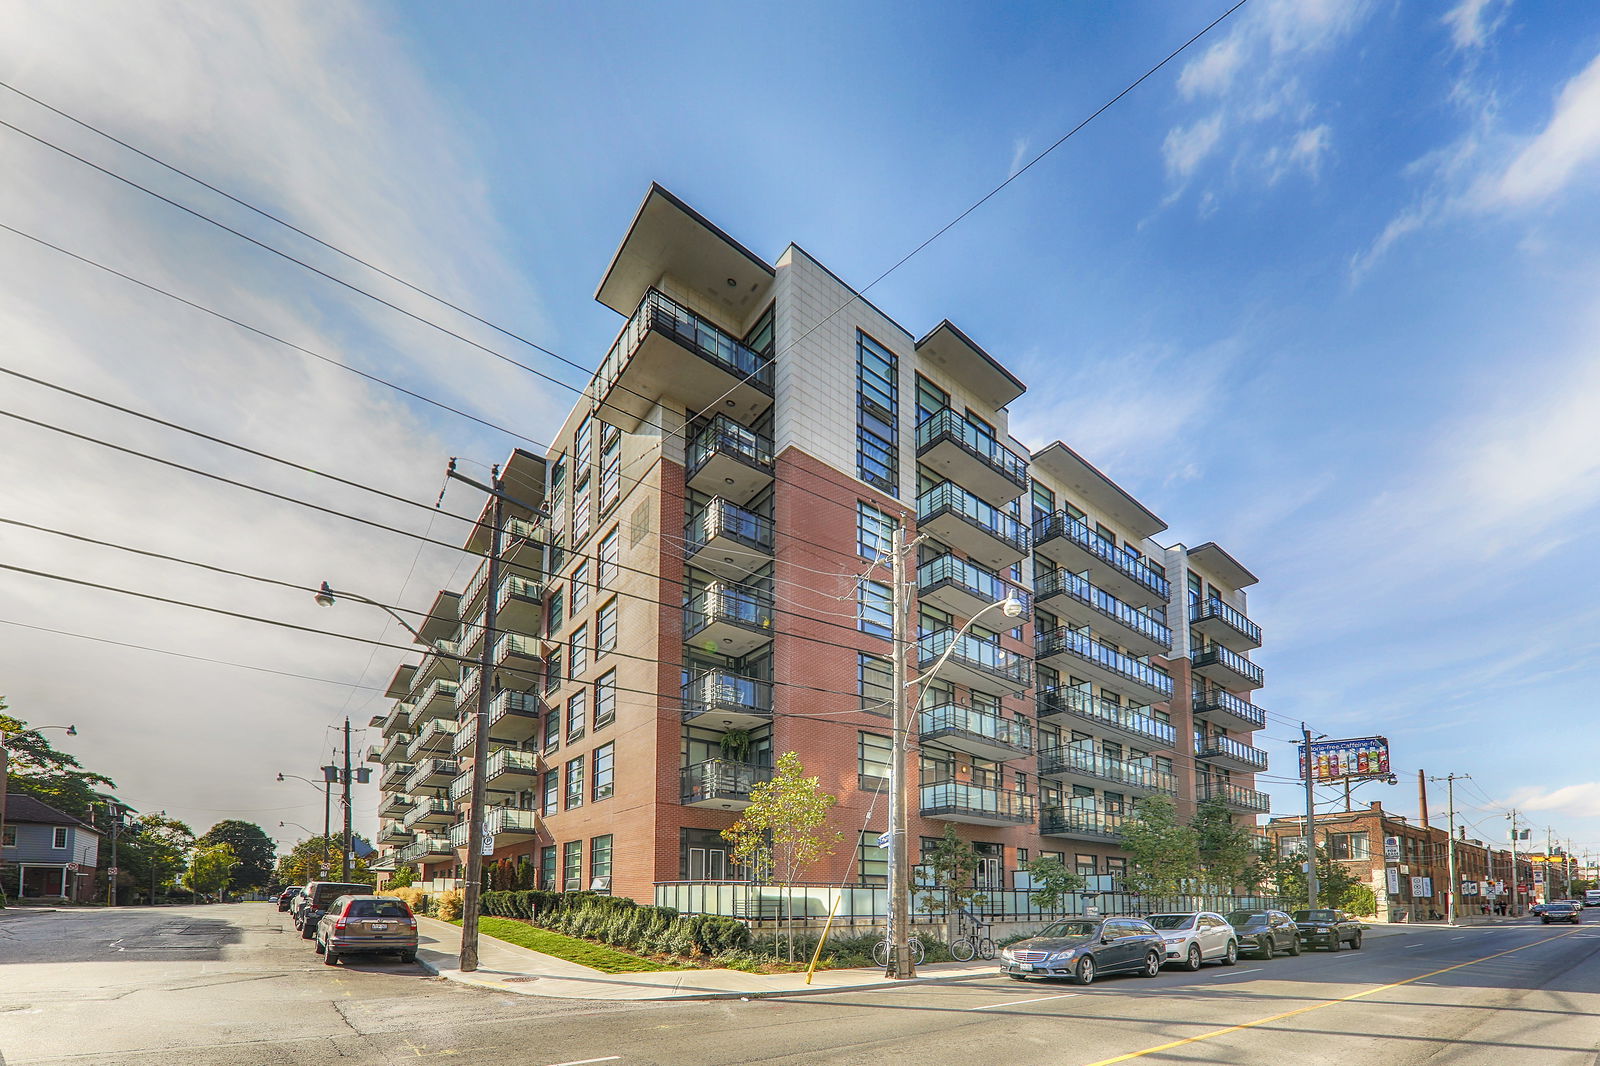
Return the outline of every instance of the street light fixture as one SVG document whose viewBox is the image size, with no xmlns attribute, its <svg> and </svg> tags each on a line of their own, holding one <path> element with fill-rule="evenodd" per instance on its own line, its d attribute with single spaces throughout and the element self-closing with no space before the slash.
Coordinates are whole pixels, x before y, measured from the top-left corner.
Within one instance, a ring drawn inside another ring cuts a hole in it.
<svg viewBox="0 0 1600 1066">
<path fill-rule="evenodd" d="M 331 834 L 331 786 L 334 776 L 328 772 L 329 768 L 324 766 L 324 777 L 321 787 L 324 794 L 324 811 L 323 854 L 320 872 L 326 873 L 328 868 L 328 851 Z M 298 775 L 279 772 L 276 779 L 280 782 L 293 778 L 318 788 L 318 783 L 310 779 Z M 309 830 L 305 830 L 310 835 L 316 835 Z"/>
</svg>

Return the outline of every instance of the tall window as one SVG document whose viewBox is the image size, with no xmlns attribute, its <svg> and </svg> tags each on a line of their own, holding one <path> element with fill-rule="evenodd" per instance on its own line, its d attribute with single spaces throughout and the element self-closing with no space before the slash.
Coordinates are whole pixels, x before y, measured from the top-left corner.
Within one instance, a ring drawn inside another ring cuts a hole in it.
<svg viewBox="0 0 1600 1066">
<path fill-rule="evenodd" d="M 866 558 L 872 559 L 887 555 L 891 547 L 893 530 L 895 523 L 894 517 L 864 502 L 858 502 L 857 528 L 858 554 Z"/>
<path fill-rule="evenodd" d="M 888 862 L 888 850 L 878 847 L 877 840 L 879 834 L 873 831 L 864 831 L 859 834 L 858 856 L 859 884 L 871 886 L 882 886 L 887 884 Z"/>
<path fill-rule="evenodd" d="M 597 619 L 597 657 L 615 650 L 617 638 L 617 600 L 613 598 L 599 608 Z"/>
<path fill-rule="evenodd" d="M 865 334 L 858 331 L 858 477 L 890 495 L 898 495 L 898 395 L 897 362 L 895 355 Z"/>
<path fill-rule="evenodd" d="M 891 713 L 893 685 L 891 664 L 883 657 L 858 652 L 858 689 L 861 699 L 861 709 L 873 713 L 887 715 Z"/>
<path fill-rule="evenodd" d="M 619 569 L 619 535 L 618 528 L 614 527 L 600 539 L 597 551 L 597 587 L 602 588 L 611 588 L 616 581 Z"/>
<path fill-rule="evenodd" d="M 548 817 L 556 815 L 559 811 L 560 770 L 551 769 L 543 774 L 543 795 L 542 814 Z"/>
<path fill-rule="evenodd" d="M 893 600 L 891 588 L 886 584 L 870 581 L 862 581 L 859 586 L 858 597 L 858 628 L 863 632 L 887 639 L 891 637 L 893 620 Z"/>
<path fill-rule="evenodd" d="M 597 730 L 613 721 L 615 717 L 617 700 L 616 671 L 612 670 L 602 675 L 596 682 L 593 718 L 594 726 Z"/>
<path fill-rule="evenodd" d="M 571 645 L 571 661 L 570 678 L 579 679 L 587 669 L 589 662 L 588 626 L 578 626 L 573 633 Z"/>
<path fill-rule="evenodd" d="M 593 430 L 593 421 L 591 417 L 585 417 L 580 423 L 575 431 L 573 457 L 576 478 L 580 480 L 585 477 L 592 461 L 591 447 Z"/>
<path fill-rule="evenodd" d="M 560 523 L 565 517 L 562 511 L 566 487 L 567 461 L 566 455 L 562 453 L 549 467 L 548 479 L 549 483 L 546 494 L 548 509 L 553 521 Z"/>
<path fill-rule="evenodd" d="M 563 891 L 579 891 L 583 888 L 582 873 L 582 864 L 583 842 L 580 840 L 564 843 L 563 868 Z"/>
<path fill-rule="evenodd" d="M 592 879 L 610 878 L 612 873 L 613 835 L 607 834 L 592 838 L 591 846 L 590 875 Z"/>
<path fill-rule="evenodd" d="M 576 618 L 581 610 L 586 606 L 589 600 L 590 586 L 590 566 L 587 561 L 578 565 L 573 571 L 571 581 L 571 613 Z"/>
<path fill-rule="evenodd" d="M 916 377 L 916 421 L 919 426 L 929 418 L 950 406 L 949 394 L 919 374 Z"/>
<path fill-rule="evenodd" d="M 556 589 L 550 596 L 546 614 L 547 624 L 546 633 L 553 638 L 560 630 L 564 623 L 564 592 L 560 589 Z"/>
<path fill-rule="evenodd" d="M 572 809 L 580 806 L 584 803 L 585 780 L 584 756 L 580 755 L 566 763 L 565 772 L 566 776 L 565 809 Z"/>
<path fill-rule="evenodd" d="M 540 888 L 546 891 L 553 891 L 556 887 L 557 859 L 557 848 L 553 845 L 541 847 L 540 855 L 539 878 Z"/>
<path fill-rule="evenodd" d="M 590 492 L 591 480 L 586 466 L 577 478 L 573 495 L 573 511 L 571 529 L 572 543 L 574 550 L 578 550 L 590 531 L 592 518 L 590 503 Z"/>
<path fill-rule="evenodd" d="M 861 731 L 858 735 L 858 784 L 862 789 L 875 790 L 882 786 L 886 789 L 889 777 L 892 758 L 892 740 L 888 737 Z"/>
<path fill-rule="evenodd" d="M 558 704 L 547 713 L 544 721 L 543 738 L 543 749 L 548 752 L 556 750 L 559 746 L 562 721 L 561 709 Z"/>
<path fill-rule="evenodd" d="M 545 686 L 547 693 L 559 687 L 563 678 L 562 669 L 562 656 L 560 650 L 549 653 L 546 660 L 546 682 Z"/>
<path fill-rule="evenodd" d="M 601 432 L 599 511 L 604 516 L 619 501 L 621 492 L 621 465 L 620 430 L 613 426 L 603 425 Z"/>
<path fill-rule="evenodd" d="M 1054 491 L 1037 481 L 1033 481 L 1031 498 L 1032 506 L 1032 517 L 1035 522 L 1057 510 L 1055 504 L 1056 499 Z"/>
<path fill-rule="evenodd" d="M 592 770 L 593 775 L 592 790 L 593 801 L 600 801 L 611 797 L 614 793 L 614 743 L 609 743 L 596 748 L 593 753 Z"/>
<path fill-rule="evenodd" d="M 587 708 L 587 689 L 580 689 L 567 700 L 567 738 L 569 742 L 583 736 L 586 724 Z"/>
</svg>

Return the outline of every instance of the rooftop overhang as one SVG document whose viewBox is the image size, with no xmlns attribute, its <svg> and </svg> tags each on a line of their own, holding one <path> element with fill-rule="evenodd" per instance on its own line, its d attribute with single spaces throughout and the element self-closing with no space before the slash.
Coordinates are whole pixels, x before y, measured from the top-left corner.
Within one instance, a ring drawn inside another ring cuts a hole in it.
<svg viewBox="0 0 1600 1066">
<path fill-rule="evenodd" d="M 946 319 L 916 343 L 915 347 L 920 356 L 972 390 L 975 396 L 995 409 L 1004 408 L 1026 392 L 1026 386 L 953 324 Z"/>
<path fill-rule="evenodd" d="M 1191 563 L 1218 579 L 1226 586 L 1235 589 L 1242 589 L 1257 583 L 1259 579 L 1244 567 L 1228 553 L 1213 542 L 1208 542 L 1188 551 L 1187 555 Z"/>
<path fill-rule="evenodd" d="M 450 639 L 459 625 L 459 608 L 460 594 L 442 589 L 436 596 L 426 616 L 417 628 L 426 641 L 431 642 Z"/>
<path fill-rule="evenodd" d="M 1094 466 L 1062 442 L 1056 441 L 1031 456 L 1032 467 L 1080 497 L 1092 509 L 1097 509 L 1106 517 L 1122 526 L 1139 539 L 1152 537 L 1168 528 L 1166 523 Z"/>
<path fill-rule="evenodd" d="M 502 465 L 500 474 L 507 500 L 503 501 L 502 517 L 535 520 L 544 504 L 544 493 L 546 481 L 546 464 L 544 458 L 517 447 Z M 494 498 L 486 498 L 483 508 L 464 546 L 467 551 L 482 555 L 489 551 Z"/>
<path fill-rule="evenodd" d="M 775 269 L 658 184 L 653 183 L 596 291 L 596 300 L 625 316 L 632 316 L 647 290 L 667 276 L 675 289 L 693 296 L 696 308 L 713 311 L 725 324 L 746 322 L 765 301 L 775 277 Z"/>
<path fill-rule="evenodd" d="M 404 697 L 410 692 L 414 676 L 418 667 L 417 664 L 406 663 L 399 666 L 396 670 L 385 692 L 386 698 L 397 699 Z"/>
</svg>

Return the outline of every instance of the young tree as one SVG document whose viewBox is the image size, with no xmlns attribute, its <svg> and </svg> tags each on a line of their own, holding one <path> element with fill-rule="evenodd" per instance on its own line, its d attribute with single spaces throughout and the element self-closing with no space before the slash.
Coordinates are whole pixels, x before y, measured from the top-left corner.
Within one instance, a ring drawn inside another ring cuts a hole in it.
<svg viewBox="0 0 1600 1066">
<path fill-rule="evenodd" d="M 226 820 L 216 824 L 196 842 L 201 845 L 229 844 L 241 864 L 234 872 L 231 883 L 241 888 L 264 888 L 273 876 L 276 857 L 275 843 L 258 825 L 238 820 Z"/>
<path fill-rule="evenodd" d="M 415 879 L 415 870 L 409 865 L 402 864 L 397 866 L 385 884 L 387 888 L 399 888 L 413 886 Z"/>
<path fill-rule="evenodd" d="M 935 846 L 924 853 L 922 865 L 926 867 L 932 883 L 922 894 L 920 904 L 930 915 L 943 911 L 946 921 L 946 941 L 954 939 L 957 914 L 970 903 L 983 901 L 983 894 L 976 884 L 976 875 L 981 859 L 976 849 L 958 836 L 953 825 L 946 823 L 942 836 Z"/>
<path fill-rule="evenodd" d="M 1199 843 L 1195 829 L 1177 823 L 1173 801 L 1165 796 L 1156 795 L 1140 799 L 1135 805 L 1135 814 L 1122 823 L 1122 848 L 1128 855 L 1128 872 L 1123 875 L 1124 886 L 1130 891 L 1149 896 L 1166 897 L 1179 895 L 1200 873 Z"/>
<path fill-rule="evenodd" d="M 1085 880 L 1080 875 L 1068 869 L 1061 860 L 1051 857 L 1040 857 L 1033 858 L 1027 865 L 1026 870 L 1032 877 L 1034 885 L 1031 898 L 1036 905 L 1045 910 L 1053 910 L 1063 905 L 1068 894 L 1079 891 L 1085 886 Z"/>
<path fill-rule="evenodd" d="M 1256 847 L 1249 830 L 1235 821 L 1218 795 L 1200 801 L 1189 827 L 1195 831 L 1199 862 L 1209 887 L 1225 895 L 1248 883 L 1256 861 Z"/>
<path fill-rule="evenodd" d="M 225 843 L 199 846 L 191 859 L 185 878 L 186 887 L 197 894 L 205 895 L 225 892 L 238 861 L 231 847 Z"/>
<path fill-rule="evenodd" d="M 1267 854 L 1262 861 L 1270 881 L 1286 907 L 1291 909 L 1304 907 L 1309 895 L 1305 868 L 1305 853 L 1303 847 L 1284 855 Z M 1315 849 L 1319 884 L 1317 906 L 1325 908 L 1342 908 L 1352 888 L 1360 885 L 1359 881 L 1350 874 L 1343 864 L 1333 858 L 1327 848 L 1319 846 Z"/>
<path fill-rule="evenodd" d="M 0 737 L 8 751 L 7 792 L 31 796 L 67 814 L 93 822 L 93 803 L 100 798 L 100 792 L 116 788 L 114 782 L 103 775 L 83 769 L 76 757 L 55 749 L 42 733 L 29 731 L 27 723 L 21 719 L 0 713 Z M 5 711 L 4 701 L 0 698 L 0 712 Z"/>
<path fill-rule="evenodd" d="M 153 904 L 155 893 L 172 884 L 186 866 L 185 857 L 194 845 L 194 834 L 186 824 L 159 813 L 138 816 L 120 836 L 118 865 L 121 872 L 119 880 L 131 887 L 135 893 L 150 893 L 149 902 Z"/>
<path fill-rule="evenodd" d="M 750 790 L 750 803 L 734 824 L 721 834 L 731 844 L 730 861 L 752 870 L 752 879 L 759 883 L 771 882 L 784 888 L 786 900 L 793 895 L 789 890 L 805 867 L 832 853 L 844 835 L 827 827 L 827 816 L 838 800 L 822 788 L 819 777 L 805 777 L 798 755 L 791 751 L 780 755 L 772 780 L 755 784 Z M 788 956 L 793 961 L 794 947 L 792 935 L 788 939 Z M 783 909 L 786 925 L 793 919 L 788 906 Z"/>
</svg>

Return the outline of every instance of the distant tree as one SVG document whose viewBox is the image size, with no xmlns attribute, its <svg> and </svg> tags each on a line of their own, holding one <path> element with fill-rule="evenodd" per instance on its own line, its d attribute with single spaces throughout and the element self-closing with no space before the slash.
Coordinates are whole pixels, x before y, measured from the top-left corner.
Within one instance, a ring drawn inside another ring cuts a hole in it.
<svg viewBox="0 0 1600 1066">
<path fill-rule="evenodd" d="M 9 754 L 7 773 L 9 793 L 29 795 L 67 814 L 89 821 L 93 819 L 93 803 L 100 799 L 100 793 L 115 788 L 114 782 L 106 776 L 85 769 L 75 756 L 55 749 L 43 733 L 31 731 L 23 719 L 0 713 L 0 736 Z M 0 712 L 5 710 L 5 701 L 0 697 Z"/>
<path fill-rule="evenodd" d="M 386 888 L 399 888 L 412 886 L 415 881 L 415 870 L 409 865 L 402 864 L 396 866 L 386 883 Z"/>
<path fill-rule="evenodd" d="M 1288 908 L 1304 907 L 1308 899 L 1308 887 L 1305 869 L 1306 855 L 1303 847 L 1290 850 L 1288 854 L 1266 854 L 1263 859 L 1269 882 Z M 1345 907 L 1345 900 L 1352 888 L 1360 884 L 1339 861 L 1333 858 L 1327 848 L 1319 846 L 1315 849 L 1319 884 L 1317 906 L 1325 908 Z"/>
<path fill-rule="evenodd" d="M 233 886 L 244 888 L 264 888 L 273 877 L 276 858 L 276 846 L 272 839 L 256 824 L 238 820 L 226 820 L 216 824 L 196 842 L 201 845 L 229 844 L 241 864 L 234 872 L 231 882 Z"/>
<path fill-rule="evenodd" d="M 302 884 L 314 880 L 336 880 L 342 877 L 342 833 L 328 836 L 314 836 L 296 843 L 289 854 L 278 857 L 277 878 L 285 884 Z M 351 882 L 373 884 L 376 876 L 369 866 L 369 858 L 357 854 L 352 859 Z M 366 847 L 366 841 L 357 834 L 354 839 Z"/>
<path fill-rule="evenodd" d="M 771 882 L 787 888 L 795 883 L 803 869 L 833 852 L 843 835 L 827 826 L 828 812 L 837 804 L 837 798 L 822 788 L 818 777 L 805 777 L 798 755 L 792 751 L 781 754 L 772 780 L 755 784 L 750 790 L 750 803 L 732 826 L 720 834 L 731 844 L 730 859 L 736 865 L 748 867 L 755 882 Z M 793 936 L 787 939 L 789 959 L 793 961 Z M 792 919 L 785 908 L 785 923 Z"/>
<path fill-rule="evenodd" d="M 118 863 L 121 874 L 118 881 L 129 886 L 135 893 L 158 892 L 174 883 L 186 867 L 186 856 L 193 846 L 195 839 L 192 831 L 184 822 L 156 813 L 136 817 L 120 836 Z"/>
<path fill-rule="evenodd" d="M 1199 863 L 1208 886 L 1226 895 L 1241 887 L 1247 887 L 1256 863 L 1256 846 L 1250 830 L 1235 821 L 1219 795 L 1200 801 L 1189 826 L 1195 833 Z"/>
<path fill-rule="evenodd" d="M 1174 804 L 1168 797 L 1156 795 L 1143 798 L 1136 803 L 1134 814 L 1123 821 L 1121 847 L 1128 855 L 1128 872 L 1123 875 L 1123 885 L 1127 890 L 1148 896 L 1167 897 L 1181 894 L 1201 873 L 1198 835 L 1193 828 L 1177 823 Z"/>
<path fill-rule="evenodd" d="M 222 893 L 226 891 L 238 860 L 232 848 L 228 844 L 199 845 L 192 856 L 185 877 L 185 886 L 197 894 Z"/>
<path fill-rule="evenodd" d="M 1027 863 L 1026 870 L 1031 875 L 1034 887 L 1030 897 L 1036 905 L 1045 910 L 1055 910 L 1064 905 L 1068 894 L 1085 888 L 1084 878 L 1068 868 L 1059 858 L 1041 856 L 1033 859 Z"/>
<path fill-rule="evenodd" d="M 1346 892 L 1339 905 L 1354 914 L 1364 916 L 1374 916 L 1377 912 L 1377 901 L 1375 891 L 1371 886 L 1360 883 L 1354 883 Z"/>
</svg>

